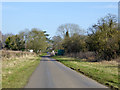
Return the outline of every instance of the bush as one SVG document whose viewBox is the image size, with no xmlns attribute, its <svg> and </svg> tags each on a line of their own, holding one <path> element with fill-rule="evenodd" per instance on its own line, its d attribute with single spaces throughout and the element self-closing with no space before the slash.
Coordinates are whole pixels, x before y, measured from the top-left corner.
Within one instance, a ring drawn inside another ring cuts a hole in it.
<svg viewBox="0 0 120 90">
<path fill-rule="evenodd" d="M 120 51 L 120 31 L 118 30 L 117 29 L 117 24 L 115 16 L 109 15 L 105 17 L 98 21 L 98 24 L 94 25 L 93 26 L 91 29 L 93 31 L 92 34 L 91 33 L 86 41 L 88 47 L 90 51 L 94 51 L 98 54 L 101 59 L 104 59 L 109 60 L 117 57 Z"/>
<path fill-rule="evenodd" d="M 82 36 L 77 34 L 75 34 L 71 37 L 68 37 L 64 39 L 63 44 L 62 44 L 64 48 L 66 53 L 76 53 L 82 51 L 86 51 L 86 43 L 85 42 L 86 36 Z"/>
<path fill-rule="evenodd" d="M 93 52 L 80 52 L 76 53 L 66 53 L 65 56 L 72 57 L 76 58 L 85 59 L 88 61 L 96 61 L 96 54 Z"/>
</svg>

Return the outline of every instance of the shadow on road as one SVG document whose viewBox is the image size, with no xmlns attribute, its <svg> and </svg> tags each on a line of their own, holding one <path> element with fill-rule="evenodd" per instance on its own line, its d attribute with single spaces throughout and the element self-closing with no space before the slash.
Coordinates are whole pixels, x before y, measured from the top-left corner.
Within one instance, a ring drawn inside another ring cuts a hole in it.
<svg viewBox="0 0 120 90">
<path fill-rule="evenodd" d="M 76 61 L 81 62 L 81 60 L 58 60 L 52 59 L 52 56 L 48 55 L 44 56 L 40 56 L 43 58 L 51 58 L 49 60 L 43 59 L 40 61 Z"/>
<path fill-rule="evenodd" d="M 52 59 L 52 56 L 48 55 L 45 56 L 41 56 L 44 58 L 50 58 L 50 60 L 44 60 L 46 59 L 40 61 L 69 61 L 82 62 L 94 62 L 92 63 L 97 62 L 96 60 L 90 61 L 92 60 L 84 61 L 80 59 L 76 60 L 58 60 Z"/>
<path fill-rule="evenodd" d="M 47 55 L 46 56 L 42 56 L 40 57 L 50 58 L 52 56 Z"/>
<path fill-rule="evenodd" d="M 51 58 L 49 57 L 53 57 L 49 55 L 45 55 L 47 56 L 42 56 L 42 58 L 44 58 L 40 61 L 58 61 Z M 51 59 L 46 60 L 48 59 L 44 59 L 45 58 L 50 58 Z"/>
<path fill-rule="evenodd" d="M 43 60 L 40 61 L 58 61 L 56 60 L 52 60 L 54 59 L 48 60 L 43 59 Z"/>
</svg>

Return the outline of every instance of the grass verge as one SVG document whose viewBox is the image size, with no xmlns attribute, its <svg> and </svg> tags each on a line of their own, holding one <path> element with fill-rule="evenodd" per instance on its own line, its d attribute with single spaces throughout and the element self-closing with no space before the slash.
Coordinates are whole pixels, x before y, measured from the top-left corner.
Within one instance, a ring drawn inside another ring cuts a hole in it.
<svg viewBox="0 0 120 90">
<path fill-rule="evenodd" d="M 28 80 L 32 73 L 36 68 L 40 62 L 40 57 L 34 56 L 30 55 L 32 56 L 22 57 L 16 58 L 8 60 L 3 60 L 2 65 L 2 88 L 22 88 L 27 84 Z"/>
<path fill-rule="evenodd" d="M 41 55 L 39 55 L 40 57 L 48 55 L 47 53 L 41 53 Z"/>
<path fill-rule="evenodd" d="M 57 60 L 67 66 L 74 70 L 76 70 L 76 71 L 81 73 L 101 83 L 107 86 L 108 86 L 113 89 L 120 89 L 118 86 L 120 85 L 120 82 L 118 81 L 118 77 L 120 78 L 120 75 L 118 76 L 118 63 L 115 61 L 110 61 L 94 62 L 86 62 L 81 59 L 82 60 L 79 60 L 75 58 L 66 57 L 62 56 L 53 56 L 55 57 L 51 57 Z"/>
</svg>

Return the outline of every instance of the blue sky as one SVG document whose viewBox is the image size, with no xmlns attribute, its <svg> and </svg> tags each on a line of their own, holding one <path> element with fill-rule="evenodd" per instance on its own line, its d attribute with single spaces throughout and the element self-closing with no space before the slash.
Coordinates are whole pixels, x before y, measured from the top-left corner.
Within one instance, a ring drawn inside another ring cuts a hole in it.
<svg viewBox="0 0 120 90">
<path fill-rule="evenodd" d="M 31 28 L 38 28 L 42 30 L 46 30 L 50 35 L 51 37 L 55 35 L 56 35 L 57 28 L 62 24 L 71 23 L 77 24 L 82 28 L 86 30 L 92 25 L 98 22 L 97 21 L 97 20 L 105 16 L 109 13 L 117 15 L 118 13 L 118 6 L 117 8 L 118 3 L 116 2 L 74 2 L 76 3 L 70 2 L 31 2 L 6 2 L 2 3 L 2 32 L 3 34 L 10 33 L 16 34 L 23 30 L 27 28 L 27 29 L 31 30 Z"/>
</svg>

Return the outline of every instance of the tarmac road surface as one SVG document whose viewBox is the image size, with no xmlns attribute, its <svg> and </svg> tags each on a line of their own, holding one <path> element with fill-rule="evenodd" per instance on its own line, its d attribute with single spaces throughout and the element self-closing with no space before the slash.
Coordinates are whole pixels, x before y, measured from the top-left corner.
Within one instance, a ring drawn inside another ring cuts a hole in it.
<svg viewBox="0 0 120 90">
<path fill-rule="evenodd" d="M 24 87 L 27 88 L 107 88 L 107 87 L 89 78 L 88 77 L 81 74 L 69 68 L 57 61 L 53 59 L 52 59 L 48 56 L 44 56 L 40 62 L 40 63 L 36 69 L 31 76 L 26 86 Z"/>
</svg>

